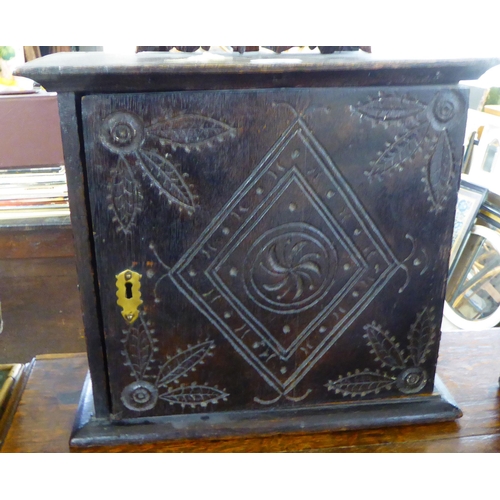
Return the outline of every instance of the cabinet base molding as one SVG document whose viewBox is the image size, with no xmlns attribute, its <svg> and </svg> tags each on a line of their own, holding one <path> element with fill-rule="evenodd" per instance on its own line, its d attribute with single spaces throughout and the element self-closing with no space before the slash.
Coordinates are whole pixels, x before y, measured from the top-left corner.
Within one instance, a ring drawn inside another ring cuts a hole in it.
<svg viewBox="0 0 500 500">
<path fill-rule="evenodd" d="M 306 434 L 316 432 L 328 432 L 452 421 L 462 416 L 462 412 L 457 406 L 440 379 L 436 376 L 434 392 L 429 395 L 411 396 L 325 405 L 294 410 L 283 410 L 232 412 L 212 414 L 206 413 L 114 421 L 94 418 L 92 387 L 89 376 L 85 381 L 70 441 L 70 452 L 92 452 L 111 451 L 142 452 L 148 451 L 163 452 L 175 452 L 188 451 L 211 452 L 211 443 L 224 439 L 233 442 L 233 451 L 259 452 L 259 438 L 284 433 Z M 196 440 L 195 448 L 192 440 Z"/>
</svg>

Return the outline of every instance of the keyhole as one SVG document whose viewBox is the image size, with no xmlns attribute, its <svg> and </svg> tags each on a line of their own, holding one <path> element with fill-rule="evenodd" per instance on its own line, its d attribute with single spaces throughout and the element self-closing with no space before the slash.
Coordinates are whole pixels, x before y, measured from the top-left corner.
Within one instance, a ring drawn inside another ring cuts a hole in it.
<svg viewBox="0 0 500 500">
<path fill-rule="evenodd" d="M 125 289 L 126 287 L 125 294 L 127 299 L 131 299 L 133 295 L 132 292 L 132 287 L 133 287 L 132 283 L 128 282 L 126 283 L 125 284 Z"/>
</svg>

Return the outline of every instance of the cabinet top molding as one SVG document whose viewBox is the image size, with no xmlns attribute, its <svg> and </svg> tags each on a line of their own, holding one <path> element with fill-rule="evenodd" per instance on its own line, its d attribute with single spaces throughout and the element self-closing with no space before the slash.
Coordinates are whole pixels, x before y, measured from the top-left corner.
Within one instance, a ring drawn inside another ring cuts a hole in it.
<svg viewBox="0 0 500 500">
<path fill-rule="evenodd" d="M 122 55 L 92 52 L 88 53 L 57 53 L 33 60 L 15 71 L 17 75 L 31 78 L 50 91 L 93 92 L 109 92 L 228 89 L 284 87 L 322 87 L 455 84 L 462 80 L 477 79 L 490 68 L 500 63 L 500 58 L 434 59 L 388 59 L 361 52 L 351 52 L 335 54 L 269 54 L 251 53 L 240 54 L 144 52 L 136 54 Z"/>
</svg>

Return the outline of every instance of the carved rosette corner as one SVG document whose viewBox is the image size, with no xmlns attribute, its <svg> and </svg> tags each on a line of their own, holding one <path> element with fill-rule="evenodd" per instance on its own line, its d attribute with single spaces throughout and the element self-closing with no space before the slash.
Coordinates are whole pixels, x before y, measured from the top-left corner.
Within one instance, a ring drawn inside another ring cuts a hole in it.
<svg viewBox="0 0 500 500">
<path fill-rule="evenodd" d="M 160 399 L 172 405 L 178 405 L 191 408 L 205 408 L 210 404 L 216 404 L 220 401 L 227 401 L 228 394 L 225 389 L 219 389 L 217 385 L 199 384 L 195 381 L 184 383 L 183 380 L 189 376 L 191 372 L 195 372 L 198 365 L 203 365 L 206 360 L 213 355 L 215 347 L 214 342 L 208 339 L 193 346 L 189 345 L 183 349 L 178 349 L 175 355 L 166 357 L 166 361 L 155 368 L 158 363 L 154 358 L 154 353 L 158 352 L 156 345 L 155 330 L 151 328 L 151 322 L 146 320 L 145 313 L 141 313 L 139 327 L 130 326 L 124 333 L 122 354 L 125 358 L 124 365 L 130 369 L 130 375 L 134 380 L 123 389 L 120 398 L 124 406 L 128 409 L 135 412 L 143 412 L 153 409 Z"/>
<path fill-rule="evenodd" d="M 453 90 L 441 90 L 434 97 L 430 103 L 426 104 L 411 96 L 381 93 L 365 102 L 352 107 L 352 111 L 360 116 L 360 119 L 370 120 L 374 126 L 382 126 L 387 129 L 392 125 L 397 126 L 401 133 L 394 136 L 394 140 L 385 143 L 384 147 L 370 163 L 370 169 L 364 172 L 370 181 L 379 180 L 404 170 L 406 166 L 412 164 L 418 154 L 423 155 L 422 180 L 432 211 L 439 212 L 444 208 L 453 188 L 453 170 L 454 161 L 448 131 L 452 127 L 463 117 L 466 108 L 464 100 L 459 93 Z"/>
<path fill-rule="evenodd" d="M 108 187 L 108 209 L 112 214 L 112 218 L 118 232 L 129 234 L 136 225 L 138 215 L 141 211 L 143 196 L 141 185 L 135 177 L 138 171 L 144 182 L 161 196 L 165 197 L 170 205 L 177 207 L 179 211 L 192 216 L 195 212 L 198 198 L 194 191 L 195 186 L 189 181 L 189 175 L 182 171 L 181 167 L 172 160 L 172 153 L 179 148 L 187 153 L 213 148 L 227 139 L 236 137 L 238 130 L 214 118 L 193 114 L 181 114 L 177 116 L 163 118 L 145 127 L 142 119 L 137 115 L 128 111 L 116 111 L 104 118 L 99 133 L 100 143 L 118 158 L 115 167 L 111 169 L 111 180 Z M 172 152 L 161 153 L 145 145 L 153 140 Z"/>
<path fill-rule="evenodd" d="M 403 349 L 390 332 L 374 322 L 363 327 L 365 332 L 364 337 L 375 360 L 385 371 L 365 369 L 339 376 L 335 381 L 329 380 L 325 387 L 330 391 L 346 396 L 354 397 L 358 396 L 363 397 L 370 394 L 377 394 L 382 391 L 396 388 L 401 392 L 408 395 L 420 392 L 428 382 L 428 374 L 422 366 L 431 352 L 431 346 L 437 341 L 437 330 L 435 324 L 434 308 L 425 308 L 418 314 L 408 333 L 408 348 Z"/>
</svg>

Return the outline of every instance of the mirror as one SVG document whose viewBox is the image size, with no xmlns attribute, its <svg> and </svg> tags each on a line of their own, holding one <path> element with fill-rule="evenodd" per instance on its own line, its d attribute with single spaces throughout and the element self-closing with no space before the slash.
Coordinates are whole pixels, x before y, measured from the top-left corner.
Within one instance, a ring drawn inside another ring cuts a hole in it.
<svg viewBox="0 0 500 500">
<path fill-rule="evenodd" d="M 470 330 L 481 330 L 494 327 L 500 322 L 500 233 L 488 227 L 478 225 L 474 226 L 455 267 L 449 276 L 444 313 L 445 317 L 457 327 Z"/>
</svg>

